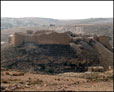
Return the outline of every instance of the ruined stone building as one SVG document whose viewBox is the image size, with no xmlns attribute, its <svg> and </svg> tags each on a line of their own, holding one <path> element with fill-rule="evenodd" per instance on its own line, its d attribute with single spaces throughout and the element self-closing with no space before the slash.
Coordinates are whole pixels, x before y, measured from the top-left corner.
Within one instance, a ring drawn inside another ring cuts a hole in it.
<svg viewBox="0 0 114 92">
<path fill-rule="evenodd" d="M 92 60 L 90 61 L 94 61 L 98 56 L 100 63 L 100 65 L 106 68 L 109 68 L 107 67 L 113 65 L 113 55 L 112 48 L 110 44 L 110 40 L 108 36 L 103 36 L 89 35 L 73 34 L 69 32 L 61 33 L 54 32 L 53 30 L 46 30 L 36 31 L 34 32 L 29 30 L 25 32 L 17 32 L 12 35 L 9 36 L 8 40 L 9 44 L 12 44 L 14 46 L 18 46 L 24 43 L 33 42 L 33 43 L 42 44 L 55 44 L 70 45 L 76 52 L 78 54 L 83 56 L 87 54 L 88 55 L 93 56 Z M 85 52 L 84 53 L 84 54 L 81 53 Z"/>
<path fill-rule="evenodd" d="M 12 35 L 11 34 L 8 38 L 8 43 L 13 45 L 16 46 L 17 46 L 23 43 L 29 42 L 33 42 L 41 44 L 64 44 L 69 45 L 69 44 L 71 40 L 75 40 L 80 39 L 88 41 L 91 39 L 95 39 L 97 41 L 101 43 L 106 47 L 111 50 L 112 48 L 109 42 L 109 37 L 107 36 L 93 36 L 87 35 L 89 36 L 85 35 L 87 36 L 80 35 L 76 35 L 76 37 L 72 37 L 72 39 L 68 34 L 70 33 L 65 32 L 67 33 L 59 33 L 55 32 L 52 30 L 43 30 L 34 32 L 29 30 L 25 32 L 17 32 Z"/>
<path fill-rule="evenodd" d="M 46 32 L 42 30 L 41 32 L 35 32 L 31 31 L 23 32 L 17 32 L 12 35 L 10 35 L 8 39 L 8 43 L 13 44 L 11 45 L 17 46 L 23 43 L 30 42 L 34 42 L 40 44 L 64 44 L 68 45 L 70 41 L 70 38 L 67 34 L 63 33 L 58 33 L 50 31 L 46 31 Z"/>
</svg>

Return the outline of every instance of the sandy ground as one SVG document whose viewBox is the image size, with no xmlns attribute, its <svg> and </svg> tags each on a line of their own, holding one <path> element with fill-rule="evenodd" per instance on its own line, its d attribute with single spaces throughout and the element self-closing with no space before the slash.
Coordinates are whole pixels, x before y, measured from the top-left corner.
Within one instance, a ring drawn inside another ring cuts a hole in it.
<svg viewBox="0 0 114 92">
<path fill-rule="evenodd" d="M 83 78 L 79 78 L 72 76 L 67 76 L 63 74 L 59 75 L 54 75 L 42 74 L 38 73 L 40 74 L 30 73 L 26 73 L 15 71 L 2 69 L 1 76 L 2 74 L 1 79 L 2 79 L 1 82 L 1 86 L 2 90 L 7 91 L 113 91 L 113 80 L 107 81 L 90 81 L 87 79 Z"/>
</svg>

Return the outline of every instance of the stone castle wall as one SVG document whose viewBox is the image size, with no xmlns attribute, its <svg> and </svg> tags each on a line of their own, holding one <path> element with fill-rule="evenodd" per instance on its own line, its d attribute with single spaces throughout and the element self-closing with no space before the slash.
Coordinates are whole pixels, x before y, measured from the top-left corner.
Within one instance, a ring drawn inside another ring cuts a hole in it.
<svg viewBox="0 0 114 92">
<path fill-rule="evenodd" d="M 10 36 L 8 40 L 10 41 L 8 41 L 10 44 L 14 44 L 12 45 L 17 46 L 23 43 L 23 42 L 27 43 L 25 42 L 33 42 L 41 44 L 63 44 L 68 45 L 70 41 L 70 37 L 65 33 L 59 33 L 53 32 L 49 34 L 44 34 L 46 33 L 38 35 L 37 34 L 31 35 L 26 34 L 22 33 L 24 34 L 20 33 L 16 33 L 12 36 Z"/>
<path fill-rule="evenodd" d="M 25 36 L 17 33 L 15 33 L 14 36 L 13 41 L 13 45 L 16 46 L 17 46 L 23 43 L 24 41 Z"/>
<path fill-rule="evenodd" d="M 62 33 L 50 32 L 49 34 L 43 33 L 39 34 L 38 32 L 34 34 L 32 33 L 34 32 L 28 33 L 28 30 L 27 33 L 15 33 L 15 34 L 8 37 L 8 43 L 13 44 L 15 46 L 17 46 L 23 43 L 24 42 L 33 42 L 41 44 L 64 44 L 68 45 L 70 43 L 71 39 L 68 35 L 67 33 Z M 109 37 L 107 36 L 101 36 L 97 37 L 91 37 L 101 43 L 110 50 L 112 50 L 111 46 L 109 42 Z M 90 37 L 86 37 L 86 40 L 90 41 L 89 40 L 91 39 L 87 39 Z"/>
<path fill-rule="evenodd" d="M 69 45 L 70 39 L 70 38 L 67 34 L 63 33 L 54 33 L 56 32 L 46 35 L 48 34 L 42 34 L 38 36 L 36 36 L 37 40 L 38 43 L 43 44 L 64 44 Z"/>
</svg>

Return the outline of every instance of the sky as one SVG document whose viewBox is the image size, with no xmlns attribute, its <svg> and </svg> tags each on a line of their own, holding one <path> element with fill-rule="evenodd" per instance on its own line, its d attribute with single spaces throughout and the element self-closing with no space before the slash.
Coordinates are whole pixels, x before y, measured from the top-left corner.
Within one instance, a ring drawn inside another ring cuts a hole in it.
<svg viewBox="0 0 114 92">
<path fill-rule="evenodd" d="M 1 1 L 1 17 L 17 17 L 15 18 L 24 17 L 41 17 L 46 18 L 63 19 L 77 19 L 94 18 L 112 18 L 113 16 L 113 1 Z"/>
</svg>

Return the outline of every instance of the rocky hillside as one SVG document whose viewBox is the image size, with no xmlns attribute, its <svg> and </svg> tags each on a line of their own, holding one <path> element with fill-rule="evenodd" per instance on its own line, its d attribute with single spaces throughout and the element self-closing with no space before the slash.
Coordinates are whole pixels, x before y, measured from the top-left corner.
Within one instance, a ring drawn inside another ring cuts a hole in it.
<svg viewBox="0 0 114 92">
<path fill-rule="evenodd" d="M 11 69 L 16 69 L 28 71 L 39 71 L 47 73 L 58 73 L 62 72 L 77 71 L 77 72 L 81 71 L 85 71 L 84 68 L 84 64 L 81 64 L 82 58 L 81 60 L 80 56 L 76 55 L 76 53 L 70 46 L 66 45 L 38 45 L 30 43 L 29 44 L 25 44 L 19 47 L 10 47 L 2 49 L 2 66 Z"/>
<path fill-rule="evenodd" d="M 66 45 L 64 44 L 39 44 L 28 42 L 30 43 L 24 43 L 18 46 L 13 47 L 15 46 L 9 45 L 7 46 L 2 48 L 1 53 L 1 63 L 2 67 L 5 67 L 9 69 L 15 69 L 27 71 L 39 71 L 45 73 L 54 73 L 71 72 L 82 72 L 87 71 L 88 66 L 100 65 L 104 67 L 104 68 L 108 68 L 109 64 L 111 66 L 113 62 L 113 55 L 111 50 L 107 47 L 101 43 L 94 39 L 93 40 L 88 37 L 89 36 L 77 35 L 75 33 L 73 37 L 73 33 L 69 32 L 66 33 L 70 36 L 71 36 L 71 40 L 72 39 L 70 43 Z M 105 43 L 108 44 L 110 43 Z M 76 37 L 74 37 L 75 35 Z"/>
</svg>

